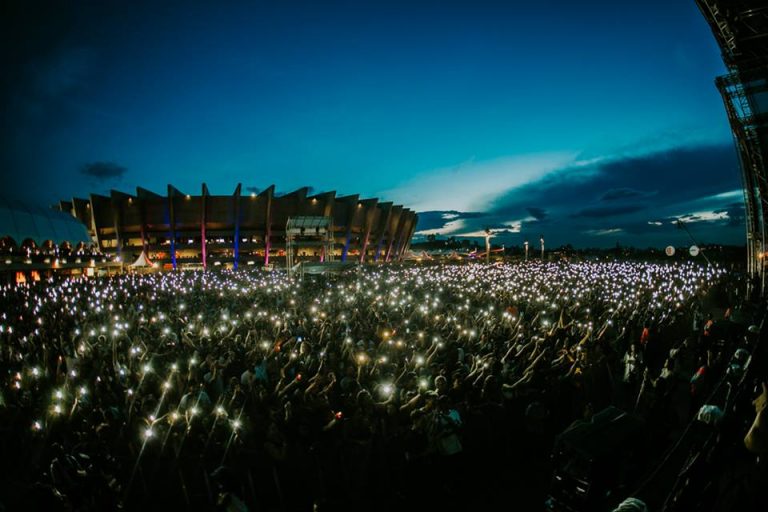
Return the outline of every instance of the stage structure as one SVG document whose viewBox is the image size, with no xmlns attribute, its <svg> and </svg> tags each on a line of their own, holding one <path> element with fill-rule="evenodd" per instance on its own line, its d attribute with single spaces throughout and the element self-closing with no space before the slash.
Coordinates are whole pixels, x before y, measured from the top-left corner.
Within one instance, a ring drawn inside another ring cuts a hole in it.
<svg viewBox="0 0 768 512">
<path fill-rule="evenodd" d="M 407 252 L 418 220 L 417 215 L 410 209 L 374 198 L 362 199 L 355 195 L 337 197 L 334 191 L 309 196 L 307 187 L 282 195 L 276 194 L 274 185 L 259 192 L 254 190 L 247 195 L 241 195 L 242 188 L 239 184 L 232 195 L 211 195 L 204 183 L 200 195 L 185 194 L 169 184 L 166 195 L 160 195 L 139 187 L 134 195 L 113 190 L 108 197 L 92 193 L 88 199 L 77 198 L 60 202 L 59 208 L 82 221 L 102 252 L 126 262 L 134 261 L 142 252 L 162 269 L 223 267 L 236 268 L 242 265 L 265 266 L 287 263 L 288 230 L 291 220 L 314 218 L 329 219 L 323 228 L 327 240 L 312 249 L 294 237 L 293 255 L 306 261 L 379 262 L 400 261 Z"/>
<path fill-rule="evenodd" d="M 765 290 L 766 228 L 768 209 L 768 86 L 768 4 L 763 0 L 696 0 L 701 11 L 707 20 L 721 49 L 723 59 L 729 73 L 716 79 L 716 84 L 722 96 L 740 159 L 745 200 L 748 259 L 748 269 L 751 276 L 759 279 L 761 291 Z"/>
<path fill-rule="evenodd" d="M 331 217 L 309 216 L 305 217 L 289 217 L 286 227 L 286 265 L 289 272 L 293 272 L 297 259 L 297 254 L 300 250 L 309 248 L 314 261 L 318 256 L 321 263 L 333 262 L 333 243 L 333 229 Z M 300 258 L 297 264 L 301 264 Z"/>
</svg>

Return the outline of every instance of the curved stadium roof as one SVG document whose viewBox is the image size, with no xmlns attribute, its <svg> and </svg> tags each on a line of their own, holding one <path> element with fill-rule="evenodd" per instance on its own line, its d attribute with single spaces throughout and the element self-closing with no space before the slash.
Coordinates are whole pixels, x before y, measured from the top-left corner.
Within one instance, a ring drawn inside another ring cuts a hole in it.
<svg viewBox="0 0 768 512">
<path fill-rule="evenodd" d="M 20 246 L 24 240 L 31 239 L 38 245 L 42 245 L 45 241 L 50 240 L 57 244 L 66 241 L 76 245 L 79 241 L 90 245 L 92 240 L 84 224 L 70 214 L 52 209 L 47 209 L 26 204 L 20 201 L 0 197 L 0 237 L 12 237 Z"/>
</svg>

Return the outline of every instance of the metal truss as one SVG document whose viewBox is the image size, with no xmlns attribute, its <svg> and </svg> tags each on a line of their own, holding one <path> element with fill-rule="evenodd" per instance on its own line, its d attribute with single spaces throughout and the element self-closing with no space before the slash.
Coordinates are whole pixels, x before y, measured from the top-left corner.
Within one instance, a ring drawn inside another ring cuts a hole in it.
<svg viewBox="0 0 768 512">
<path fill-rule="evenodd" d="M 761 290 L 765 290 L 766 222 L 765 214 L 768 210 L 768 171 L 766 167 L 768 143 L 768 4 L 763 0 L 695 0 L 707 20 L 721 49 L 724 63 L 728 67 L 729 73 L 716 79 L 716 84 L 722 96 L 740 159 L 746 214 L 746 223 L 749 275 L 759 277 Z"/>
</svg>

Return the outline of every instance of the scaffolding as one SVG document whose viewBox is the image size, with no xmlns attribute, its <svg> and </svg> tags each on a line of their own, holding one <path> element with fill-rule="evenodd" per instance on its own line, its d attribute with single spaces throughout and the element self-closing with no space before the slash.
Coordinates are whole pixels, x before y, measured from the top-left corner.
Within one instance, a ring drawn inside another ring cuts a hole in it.
<svg viewBox="0 0 768 512">
<path fill-rule="evenodd" d="M 765 215 L 768 211 L 768 156 L 766 152 L 768 145 L 768 7 L 763 0 L 696 0 L 700 10 L 709 23 L 713 33 L 721 49 L 723 60 L 729 71 L 726 75 L 716 78 L 716 84 L 724 102 L 738 154 L 742 173 L 746 222 L 746 232 L 749 275 L 759 283 L 760 292 L 764 294 L 766 277 L 765 265 L 766 255 L 766 220 Z"/>
<path fill-rule="evenodd" d="M 320 262 L 334 262 L 334 242 L 332 217 L 310 216 L 302 216 L 300 217 L 289 217 L 286 226 L 286 256 L 287 268 L 290 275 L 301 270 L 301 261 L 297 262 L 297 251 L 302 248 L 320 248 Z"/>
<path fill-rule="evenodd" d="M 750 275 L 757 275 L 763 288 L 765 283 L 764 253 L 765 249 L 765 213 L 768 209 L 768 184 L 763 145 L 761 141 L 761 133 L 766 131 L 765 119 L 755 115 L 750 104 L 749 95 L 756 92 L 753 88 L 762 86 L 764 92 L 768 90 L 765 79 L 752 82 L 748 80 L 743 72 L 735 72 L 717 78 L 716 83 L 724 101 L 740 162 L 744 192 L 748 262 L 748 271 Z"/>
</svg>

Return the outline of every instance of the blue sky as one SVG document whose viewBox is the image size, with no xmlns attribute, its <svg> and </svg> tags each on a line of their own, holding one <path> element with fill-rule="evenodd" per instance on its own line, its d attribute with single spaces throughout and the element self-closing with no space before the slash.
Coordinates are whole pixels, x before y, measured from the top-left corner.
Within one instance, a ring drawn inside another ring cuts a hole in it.
<svg viewBox="0 0 768 512">
<path fill-rule="evenodd" d="M 194 2 L 87 2 L 72 6 L 11 1 L 4 9 L 2 55 L 6 70 L 0 95 L 3 104 L 0 161 L 3 193 L 44 203 L 111 189 L 133 191 L 137 185 L 162 192 L 168 182 L 194 194 L 205 181 L 213 193 L 231 193 L 236 185 L 289 191 L 302 186 L 394 200 L 420 212 L 420 234 L 470 235 L 490 226 L 500 242 L 516 245 L 544 234 L 553 245 L 663 245 L 687 242 L 671 222 L 683 216 L 701 242 L 743 243 L 744 234 L 738 165 L 722 103 L 712 80 L 724 71 L 717 46 L 693 0 L 669 2 L 508 2 L 389 1 L 385 2 L 228 2 L 226 7 Z"/>
</svg>

